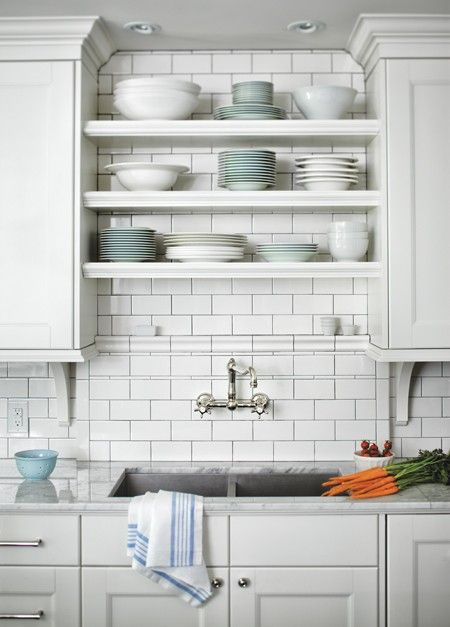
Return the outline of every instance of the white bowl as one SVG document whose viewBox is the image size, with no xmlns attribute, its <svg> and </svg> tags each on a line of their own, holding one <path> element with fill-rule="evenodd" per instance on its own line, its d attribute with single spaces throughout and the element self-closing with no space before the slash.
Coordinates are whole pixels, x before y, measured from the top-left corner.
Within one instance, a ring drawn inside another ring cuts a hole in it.
<svg viewBox="0 0 450 627">
<path fill-rule="evenodd" d="M 179 91 L 183 91 L 197 95 L 201 92 L 201 88 L 199 85 L 192 82 L 173 78 L 153 77 L 141 77 L 139 78 L 128 79 L 118 82 L 115 86 L 114 93 L 129 90 L 149 89 L 162 87 Z"/>
<path fill-rule="evenodd" d="M 148 120 L 152 119 L 167 120 L 178 120 L 187 119 L 194 111 L 197 107 L 199 102 L 198 96 L 191 93 L 162 88 L 153 92 L 118 94 L 114 99 L 114 105 L 120 113 L 128 119 L 135 120 Z"/>
<path fill-rule="evenodd" d="M 351 180 L 330 178 L 321 178 L 315 179 L 307 178 L 298 183 L 306 188 L 306 190 L 311 191 L 341 191 L 348 190 L 352 182 Z"/>
<path fill-rule="evenodd" d="M 356 334 L 357 329 L 357 325 L 353 325 L 351 324 L 347 325 L 343 324 L 345 325 L 341 325 L 341 329 L 344 336 L 352 336 Z"/>
<path fill-rule="evenodd" d="M 354 455 L 355 464 L 358 471 L 378 467 L 384 467 L 389 465 L 394 461 L 395 455 L 393 452 L 391 456 L 383 457 L 363 457 L 355 452 Z"/>
<path fill-rule="evenodd" d="M 131 191 L 157 191 L 170 189 L 175 183 L 179 174 L 189 171 L 186 166 L 165 164 L 157 164 L 142 162 L 126 162 L 105 166 L 105 170 L 116 175 L 119 182 L 127 189 Z"/>
<path fill-rule="evenodd" d="M 368 239 L 368 231 L 362 232 L 334 232 L 330 231 L 332 232 L 328 232 L 328 237 L 336 241 L 343 241 L 343 240 L 347 241 L 357 239 Z"/>
<path fill-rule="evenodd" d="M 322 86 L 300 87 L 295 89 L 293 93 L 294 100 L 298 108 L 307 119 L 340 119 L 347 113 L 353 104 L 357 93 L 355 89 L 347 87 L 337 86 Z"/>
<path fill-rule="evenodd" d="M 366 253 L 368 248 L 368 238 L 364 239 L 340 240 L 329 238 L 328 242 L 330 253 L 336 261 L 358 261 L 362 259 Z"/>
<path fill-rule="evenodd" d="M 368 226 L 366 223 L 357 221 L 336 221 L 329 224 L 328 231 L 330 233 L 348 233 L 363 232 L 367 232 Z"/>
</svg>

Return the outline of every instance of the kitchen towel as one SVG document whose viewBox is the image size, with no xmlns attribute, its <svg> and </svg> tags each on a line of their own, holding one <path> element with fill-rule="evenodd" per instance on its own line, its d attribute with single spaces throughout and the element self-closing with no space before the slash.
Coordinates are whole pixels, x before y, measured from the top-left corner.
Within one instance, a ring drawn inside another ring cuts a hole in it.
<svg viewBox="0 0 450 627">
<path fill-rule="evenodd" d="M 203 497 L 175 492 L 160 491 L 156 494 L 149 493 L 132 499 L 128 513 L 128 532 L 127 553 L 132 559 L 132 568 L 166 588 L 173 590 L 188 603 L 196 607 L 202 605 L 211 595 L 211 589 L 207 571 L 203 560 L 202 545 Z"/>
</svg>

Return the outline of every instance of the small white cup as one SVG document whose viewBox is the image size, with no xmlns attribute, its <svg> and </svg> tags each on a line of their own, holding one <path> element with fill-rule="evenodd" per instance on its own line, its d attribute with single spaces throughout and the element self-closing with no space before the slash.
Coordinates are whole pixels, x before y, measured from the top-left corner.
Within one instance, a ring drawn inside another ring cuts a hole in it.
<svg viewBox="0 0 450 627">
<path fill-rule="evenodd" d="M 341 325 L 342 332 L 344 336 L 349 336 L 356 335 L 357 330 L 357 326 L 355 325 L 345 324 L 347 325 Z"/>
<path fill-rule="evenodd" d="M 321 317 L 321 323 L 322 333 L 325 335 L 335 335 L 337 327 L 338 319 L 334 317 Z"/>
</svg>

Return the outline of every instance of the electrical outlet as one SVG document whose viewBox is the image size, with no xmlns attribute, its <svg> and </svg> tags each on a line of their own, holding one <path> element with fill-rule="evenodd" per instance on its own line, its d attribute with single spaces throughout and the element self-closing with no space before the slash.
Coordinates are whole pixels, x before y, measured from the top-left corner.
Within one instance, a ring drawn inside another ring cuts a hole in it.
<svg viewBox="0 0 450 627">
<path fill-rule="evenodd" d="M 28 402 L 23 400 L 8 400 L 8 408 L 7 429 L 8 433 L 23 434 L 28 434 L 29 429 L 28 410 Z"/>
</svg>

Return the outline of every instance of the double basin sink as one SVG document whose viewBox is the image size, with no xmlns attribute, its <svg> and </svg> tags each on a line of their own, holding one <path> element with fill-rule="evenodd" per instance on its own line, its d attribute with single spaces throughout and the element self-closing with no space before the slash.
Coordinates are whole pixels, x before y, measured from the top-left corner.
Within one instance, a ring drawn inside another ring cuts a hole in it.
<svg viewBox="0 0 450 627">
<path fill-rule="evenodd" d="M 330 472 L 315 472 L 290 474 L 286 473 L 256 473 L 228 474 L 206 473 L 150 473 L 125 470 L 110 493 L 109 497 L 132 497 L 159 490 L 174 491 L 194 494 L 206 497 L 226 497 L 230 498 L 245 497 L 319 497 L 324 490 L 321 484 L 330 477 Z"/>
</svg>

